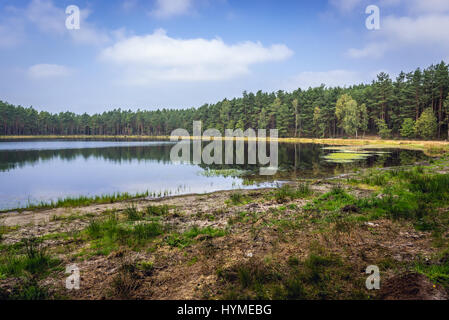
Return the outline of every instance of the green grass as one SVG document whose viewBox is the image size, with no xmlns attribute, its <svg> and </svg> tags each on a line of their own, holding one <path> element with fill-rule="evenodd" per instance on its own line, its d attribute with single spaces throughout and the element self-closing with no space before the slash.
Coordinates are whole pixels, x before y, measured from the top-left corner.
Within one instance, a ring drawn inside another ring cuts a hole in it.
<svg viewBox="0 0 449 320">
<path fill-rule="evenodd" d="M 328 192 L 323 194 L 304 206 L 304 211 L 308 214 L 312 216 L 312 222 L 326 223 L 338 221 L 348 218 L 350 215 L 354 213 L 353 210 L 358 210 L 357 203 L 358 202 L 357 198 L 348 193 L 340 186 L 335 186 Z M 346 208 L 350 208 L 347 212 L 342 211 Z"/>
<path fill-rule="evenodd" d="M 251 202 L 251 198 L 245 195 L 240 192 L 234 192 L 230 194 L 229 200 L 232 205 L 243 205 Z"/>
<path fill-rule="evenodd" d="M 222 299 L 256 299 L 271 300 L 323 299 L 350 298 L 363 299 L 368 298 L 363 291 L 363 280 L 358 271 L 348 263 L 344 262 L 339 256 L 327 253 L 321 249 L 312 251 L 307 258 L 301 261 L 295 257 L 291 257 L 285 262 L 261 261 L 253 259 L 236 265 L 227 269 L 218 269 L 217 274 L 225 287 Z"/>
<path fill-rule="evenodd" d="M 288 201 L 290 200 L 294 200 L 300 198 L 304 198 L 309 196 L 313 193 L 308 184 L 304 183 L 301 184 L 300 184 L 295 188 L 287 184 L 281 185 L 283 186 L 278 186 L 274 192 L 272 194 L 273 198 L 279 203 L 283 203 Z"/>
<path fill-rule="evenodd" d="M 169 212 L 169 207 L 168 205 L 164 205 L 156 206 L 151 205 L 146 208 L 146 212 L 145 213 L 150 216 L 160 216 L 167 215 Z"/>
<path fill-rule="evenodd" d="M 50 294 L 49 289 L 45 286 L 40 285 L 35 278 L 26 278 L 20 280 L 18 284 L 13 287 L 11 293 L 4 291 L 0 290 L 0 300 L 28 300 L 26 301 L 35 300 L 46 300 L 52 298 Z"/>
<path fill-rule="evenodd" d="M 388 218 L 394 220 L 411 220 L 417 229 L 423 231 L 431 231 L 442 233 L 449 224 L 449 214 L 446 209 L 443 213 L 439 208 L 445 208 L 449 203 L 449 174 L 435 173 L 430 169 L 418 166 L 410 169 L 398 168 L 390 170 L 369 170 L 350 180 L 352 184 L 361 182 L 370 185 L 381 187 L 381 191 L 365 197 L 356 197 L 350 194 L 340 187 L 336 186 L 330 191 L 316 198 L 304 207 L 305 212 L 313 216 L 312 222 L 345 222 L 368 221 L 383 218 Z"/>
<path fill-rule="evenodd" d="M 93 220 L 84 231 L 88 240 L 93 241 L 91 248 L 97 249 L 97 254 L 108 254 L 113 251 L 118 249 L 122 245 L 133 247 L 144 245 L 148 242 L 150 242 L 160 235 L 164 233 L 165 227 L 157 221 L 144 221 L 130 225 L 127 221 L 120 221 L 116 214 L 111 214 L 108 218 L 101 220 Z"/>
<path fill-rule="evenodd" d="M 124 262 L 120 267 L 114 278 L 112 279 L 111 290 L 111 294 L 116 297 L 124 299 L 130 299 L 135 290 L 139 287 L 140 283 L 137 273 L 136 266 L 128 262 Z"/>
<path fill-rule="evenodd" d="M 25 206 L 21 208 L 12 209 L 4 210 L 0 211 L 1 212 L 7 212 L 17 210 L 17 211 L 30 210 L 35 210 L 57 208 L 63 207 L 64 208 L 70 208 L 77 207 L 86 206 L 94 204 L 98 204 L 113 203 L 133 199 L 143 198 L 149 196 L 149 191 L 142 193 L 137 193 L 133 194 L 125 192 L 126 193 L 117 193 L 101 195 L 89 197 L 88 196 L 70 197 L 62 198 L 55 201 L 44 202 L 36 203 L 30 202 Z"/>
<path fill-rule="evenodd" d="M 218 237 L 222 237 L 226 235 L 226 231 L 221 229 L 217 229 L 209 226 L 204 228 L 200 228 L 195 226 L 188 230 L 183 233 L 174 233 L 169 235 L 166 239 L 166 243 L 170 246 L 174 247 L 183 248 L 189 246 L 195 242 L 195 238 L 201 235 L 212 238 Z"/>
<path fill-rule="evenodd" d="M 124 212 L 126 215 L 128 220 L 131 221 L 138 221 L 142 219 L 142 214 L 139 212 L 134 204 L 132 204 L 132 205 L 124 210 Z"/>
<path fill-rule="evenodd" d="M 410 170 L 394 170 L 386 172 L 379 172 L 369 178 L 372 183 L 381 183 L 386 185 L 382 191 L 382 196 L 362 200 L 358 203 L 363 207 L 380 212 L 393 219 L 405 219 L 414 221 L 416 226 L 422 230 L 436 229 L 445 215 L 437 214 L 437 208 L 449 205 L 449 174 L 437 174 L 425 170 L 421 167 L 415 167 Z"/>
<path fill-rule="evenodd" d="M 59 265 L 59 260 L 48 254 L 46 245 L 44 246 L 41 239 L 33 238 L 23 239 L 19 245 L 15 246 L 10 246 L 7 251 L 3 251 L 0 260 L 0 273 L 6 277 L 11 276 L 17 277 L 25 275 L 30 275 L 34 277 L 39 277 L 47 274 L 50 270 Z"/>
<path fill-rule="evenodd" d="M 438 254 L 430 261 L 417 261 L 414 266 L 413 269 L 418 272 L 425 275 L 433 284 L 438 284 L 444 287 L 444 288 L 449 294 L 449 249 L 445 249 Z"/>
</svg>

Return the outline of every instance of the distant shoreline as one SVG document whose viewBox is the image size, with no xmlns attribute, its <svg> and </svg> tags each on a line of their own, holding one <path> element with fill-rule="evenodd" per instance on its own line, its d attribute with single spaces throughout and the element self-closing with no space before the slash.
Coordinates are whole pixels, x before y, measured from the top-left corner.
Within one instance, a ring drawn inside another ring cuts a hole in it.
<svg viewBox="0 0 449 320">
<path fill-rule="evenodd" d="M 441 155 L 449 152 L 449 141 L 434 141 L 412 140 L 385 140 L 375 137 L 358 139 L 332 138 L 279 138 L 276 140 L 282 143 L 309 143 L 331 145 L 362 146 L 366 148 L 397 148 L 423 151 L 426 155 L 435 156 Z M 169 140 L 171 136 L 151 136 L 129 135 L 53 135 L 37 135 L 33 136 L 27 135 L 22 136 L 0 136 L 0 141 L 9 140 L 37 140 L 41 139 L 52 140 L 65 139 L 76 140 L 80 139 L 85 140 L 99 140 L 103 139 L 123 141 L 150 140 Z M 230 138 L 224 137 L 214 139 L 225 140 Z M 194 139 L 195 137 L 190 136 L 183 138 Z M 246 141 L 249 138 L 242 138 Z"/>
</svg>

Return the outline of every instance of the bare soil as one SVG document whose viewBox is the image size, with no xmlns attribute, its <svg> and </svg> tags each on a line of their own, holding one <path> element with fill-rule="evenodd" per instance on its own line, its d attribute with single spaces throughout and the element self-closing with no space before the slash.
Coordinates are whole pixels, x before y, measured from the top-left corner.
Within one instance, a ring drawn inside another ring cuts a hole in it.
<svg viewBox="0 0 449 320">
<path fill-rule="evenodd" d="M 341 256 L 361 279 L 366 278 L 365 269 L 369 264 L 394 265 L 382 269 L 383 288 L 378 292 L 365 292 L 371 296 L 387 299 L 448 299 L 447 294 L 439 287 L 434 288 L 427 278 L 418 274 L 397 275 L 397 268 L 420 259 L 430 259 L 435 252 L 430 232 L 419 232 L 408 222 L 395 222 L 385 219 L 369 222 L 349 224 L 340 231 L 335 222 L 325 225 L 313 222 L 314 217 L 302 209 L 311 199 L 294 199 L 281 204 L 269 197 L 271 189 L 240 191 L 250 199 L 249 203 L 236 205 L 229 203 L 230 196 L 234 191 L 215 192 L 210 194 L 171 197 L 154 201 L 142 199 L 132 203 L 141 211 L 150 205 L 166 205 L 170 207 L 169 214 L 163 217 L 163 223 L 180 232 L 195 226 L 228 229 L 227 236 L 214 238 L 200 235 L 193 244 L 184 248 L 172 247 L 164 242 L 164 236 L 142 249 L 137 251 L 124 246 L 108 255 L 82 255 L 83 250 L 88 250 L 91 244 L 68 237 L 57 237 L 61 233 L 68 234 L 85 229 L 92 219 L 100 218 L 112 210 L 122 211 L 130 206 L 130 202 L 96 205 L 77 208 L 61 208 L 31 212 L 9 212 L 0 215 L 0 224 L 8 228 L 8 232 L 3 234 L 2 244 L 9 245 L 19 242 L 22 238 L 47 236 L 45 243 L 62 262 L 62 266 L 74 263 L 79 267 L 81 276 L 81 289 L 69 291 L 65 287 L 66 275 L 63 270 L 55 271 L 40 283 L 50 288 L 52 293 L 71 299 L 214 299 L 222 297 L 226 287 L 218 274 L 218 270 L 227 270 L 239 265 L 261 261 L 271 261 L 282 266 L 292 256 L 302 260 L 308 256 L 312 247 L 318 244 L 328 252 Z M 126 296 L 121 296 L 117 291 L 116 281 L 123 265 L 135 265 L 140 261 L 151 261 L 155 267 L 150 271 L 135 270 L 133 277 L 127 279 Z M 310 186 L 317 195 L 332 189 L 333 183 L 323 182 Z M 259 218 L 244 222 L 229 223 L 232 219 L 238 217 L 241 212 L 253 213 Z M 20 279 L 0 279 L 0 288 L 10 292 Z M 348 191 L 357 196 L 368 195 L 370 190 L 353 188 Z M 283 223 L 298 220 L 298 216 L 304 222 L 294 228 L 285 227 Z M 354 289 L 352 283 L 349 287 L 342 286 L 341 291 Z"/>
</svg>

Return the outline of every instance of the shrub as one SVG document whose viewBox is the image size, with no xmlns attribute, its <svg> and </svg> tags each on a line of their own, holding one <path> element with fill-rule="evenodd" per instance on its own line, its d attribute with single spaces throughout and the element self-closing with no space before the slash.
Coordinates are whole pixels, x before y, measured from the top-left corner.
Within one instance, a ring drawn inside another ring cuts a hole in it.
<svg viewBox="0 0 449 320">
<path fill-rule="evenodd" d="M 401 136 L 407 138 L 411 138 L 415 136 L 415 122 L 414 120 L 410 118 L 405 118 L 407 119 L 404 119 L 400 132 Z"/>
<path fill-rule="evenodd" d="M 241 204 L 244 202 L 244 197 L 242 193 L 237 192 L 230 194 L 230 199 L 232 203 L 232 204 L 236 205 Z"/>
<path fill-rule="evenodd" d="M 290 199 L 291 200 L 304 197 L 309 196 L 312 192 L 308 184 L 307 183 L 303 183 L 299 185 L 296 189 L 287 184 L 285 184 L 279 187 L 274 191 L 274 195 L 275 199 L 278 203 L 282 203 L 286 202 Z"/>
<path fill-rule="evenodd" d="M 119 298 L 128 299 L 131 297 L 133 292 L 138 288 L 139 284 L 138 277 L 136 273 L 136 268 L 133 264 L 125 262 L 121 265 L 117 274 L 113 279 L 111 285 L 113 293 L 119 297 Z"/>
<path fill-rule="evenodd" d="M 428 109 L 424 110 L 420 117 L 416 122 L 415 127 L 416 132 L 419 137 L 426 139 L 430 139 L 434 137 L 435 137 L 437 129 L 438 123 L 437 125 L 437 120 L 433 112 L 432 108 L 426 108 Z"/>
<path fill-rule="evenodd" d="M 378 132 L 381 138 L 383 139 L 387 139 L 391 137 L 391 129 L 389 129 L 387 124 L 386 124 L 385 120 L 381 119 L 377 119 L 376 123 L 378 128 Z"/>
</svg>

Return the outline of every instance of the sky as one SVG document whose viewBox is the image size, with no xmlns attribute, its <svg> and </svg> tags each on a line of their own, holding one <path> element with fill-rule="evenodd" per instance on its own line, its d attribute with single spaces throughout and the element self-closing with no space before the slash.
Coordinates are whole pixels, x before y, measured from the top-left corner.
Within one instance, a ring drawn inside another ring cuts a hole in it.
<svg viewBox="0 0 449 320">
<path fill-rule="evenodd" d="M 444 61 L 449 62 L 449 0 L 317 0 L 313 1 L 261 0 L 30 0 L 0 0 L 0 99 L 10 103 L 52 112 L 68 111 L 93 114 L 116 108 L 154 110 L 160 108 L 188 108 L 240 96 L 244 90 L 249 92 L 305 89 L 323 84 L 330 86 L 346 86 L 358 83 L 370 83 L 380 71 L 388 72 L 393 78 L 401 71 L 410 71 Z M 379 7 L 380 29 L 368 29 L 365 22 L 372 12 L 365 11 L 370 4 Z M 68 29 L 65 21 L 74 22 L 66 11 L 70 5 L 80 9 L 79 29 Z"/>
</svg>

